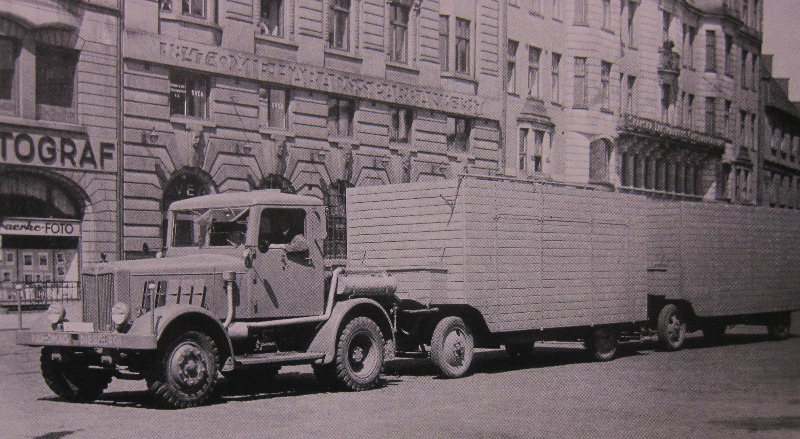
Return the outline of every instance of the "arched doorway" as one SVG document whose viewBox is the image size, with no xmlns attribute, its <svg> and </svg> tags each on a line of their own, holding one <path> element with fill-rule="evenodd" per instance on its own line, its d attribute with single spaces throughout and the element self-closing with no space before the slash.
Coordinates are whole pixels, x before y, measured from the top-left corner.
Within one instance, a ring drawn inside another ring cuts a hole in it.
<svg viewBox="0 0 800 439">
<path fill-rule="evenodd" d="M 45 303 L 50 300 L 77 299 L 80 261 L 79 255 L 81 228 L 87 197 L 79 187 L 70 181 L 56 175 L 41 173 L 17 172 L 2 169 L 0 180 L 0 301 L 12 300 L 19 292 L 26 302 L 33 300 Z"/>
<path fill-rule="evenodd" d="M 171 203 L 180 200 L 210 194 L 216 192 L 216 188 L 210 175 L 199 169 L 193 168 L 184 168 L 174 174 L 167 183 L 164 190 L 161 202 L 162 224 L 161 233 L 162 243 L 162 247 L 166 246 L 167 239 L 166 235 L 167 225 L 167 211 Z M 146 250 L 142 253 L 148 253 Z"/>
</svg>

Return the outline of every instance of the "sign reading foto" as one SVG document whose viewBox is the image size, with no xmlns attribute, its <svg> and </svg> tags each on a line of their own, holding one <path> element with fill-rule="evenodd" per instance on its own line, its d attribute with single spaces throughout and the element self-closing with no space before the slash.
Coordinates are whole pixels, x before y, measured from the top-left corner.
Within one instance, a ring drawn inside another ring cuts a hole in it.
<svg viewBox="0 0 800 439">
<path fill-rule="evenodd" d="M 0 234 L 5 235 L 51 236 L 70 237 L 79 237 L 81 233 L 81 225 L 80 221 L 70 220 L 31 218 L 16 218 L 8 217 L 6 218 L 0 218 Z"/>
</svg>

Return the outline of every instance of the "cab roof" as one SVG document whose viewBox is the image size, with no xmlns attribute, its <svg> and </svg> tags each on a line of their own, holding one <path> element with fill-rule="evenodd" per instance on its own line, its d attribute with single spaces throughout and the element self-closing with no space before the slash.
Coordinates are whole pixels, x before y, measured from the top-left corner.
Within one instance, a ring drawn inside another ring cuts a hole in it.
<svg viewBox="0 0 800 439">
<path fill-rule="evenodd" d="M 315 197 L 282 193 L 279 189 L 268 189 L 266 190 L 258 190 L 247 192 L 227 192 L 190 198 L 173 202 L 169 207 L 169 211 L 178 210 L 233 207 L 248 207 L 258 205 L 303 207 L 310 206 L 322 206 L 322 201 Z"/>
</svg>

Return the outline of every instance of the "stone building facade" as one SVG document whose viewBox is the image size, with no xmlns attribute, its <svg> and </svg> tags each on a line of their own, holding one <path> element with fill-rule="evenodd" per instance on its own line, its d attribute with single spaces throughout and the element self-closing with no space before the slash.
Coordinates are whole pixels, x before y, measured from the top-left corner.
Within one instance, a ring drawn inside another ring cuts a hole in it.
<svg viewBox="0 0 800 439">
<path fill-rule="evenodd" d="M 118 222 L 119 98 L 117 83 L 119 78 L 118 11 L 116 0 L 59 1 L 55 0 L 5 0 L 0 5 L 0 240 L 0 301 L 19 283 L 47 285 L 47 294 L 74 295 L 80 264 L 117 256 Z"/>
</svg>

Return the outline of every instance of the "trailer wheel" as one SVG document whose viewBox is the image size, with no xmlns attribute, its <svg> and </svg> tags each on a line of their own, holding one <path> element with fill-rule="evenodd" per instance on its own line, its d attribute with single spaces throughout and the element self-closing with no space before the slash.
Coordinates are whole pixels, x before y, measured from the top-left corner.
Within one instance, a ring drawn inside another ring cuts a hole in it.
<svg viewBox="0 0 800 439">
<path fill-rule="evenodd" d="M 521 343 L 514 343 L 505 345 L 505 350 L 507 354 L 511 359 L 518 360 L 526 360 L 532 357 L 535 342 L 525 342 Z"/>
<path fill-rule="evenodd" d="M 381 330 L 374 321 L 366 317 L 357 317 L 349 322 L 342 331 L 337 342 L 336 356 L 334 360 L 336 376 L 336 386 L 348 390 L 360 391 L 369 389 L 375 386 L 382 370 L 384 361 L 384 341 Z M 320 369 L 321 374 L 326 376 L 325 366 Z M 322 381 L 328 381 L 324 377 Z"/>
<path fill-rule="evenodd" d="M 791 325 L 791 314 L 787 312 L 788 313 L 780 313 L 774 316 L 772 321 L 767 326 L 769 337 L 774 340 L 785 340 L 789 338 Z"/>
<path fill-rule="evenodd" d="M 199 406 L 210 400 L 216 394 L 219 357 L 218 350 L 213 339 L 204 333 L 196 331 L 187 331 L 177 337 L 160 352 L 158 363 L 155 369 L 148 379 L 148 388 L 159 404 L 167 408 L 175 409 Z"/>
<path fill-rule="evenodd" d="M 452 316 L 442 319 L 436 326 L 431 339 L 431 358 L 440 370 L 443 376 L 449 378 L 458 378 L 463 376 L 468 372 L 473 358 L 474 348 L 474 341 L 473 336 L 469 328 L 461 318 Z"/>
<path fill-rule="evenodd" d="M 659 342 L 664 349 L 669 351 L 673 351 L 681 349 L 685 340 L 687 326 L 682 313 L 674 304 L 667 304 L 660 312 L 657 325 L 657 333 Z"/>
<path fill-rule="evenodd" d="M 91 369 L 84 365 L 58 362 L 53 359 L 54 348 L 46 347 L 41 350 L 40 364 L 42 376 L 50 389 L 61 398 L 71 402 L 91 402 L 97 399 L 108 386 L 112 379 L 111 372 L 99 369 Z"/>
<path fill-rule="evenodd" d="M 587 351 L 591 354 L 593 358 L 599 361 L 609 361 L 615 358 L 617 353 L 618 343 L 617 331 L 613 328 L 605 327 L 598 327 L 590 330 L 585 339 L 584 343 Z"/>
</svg>

